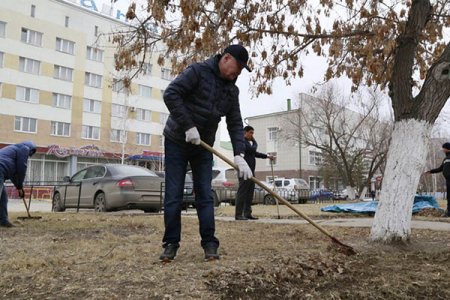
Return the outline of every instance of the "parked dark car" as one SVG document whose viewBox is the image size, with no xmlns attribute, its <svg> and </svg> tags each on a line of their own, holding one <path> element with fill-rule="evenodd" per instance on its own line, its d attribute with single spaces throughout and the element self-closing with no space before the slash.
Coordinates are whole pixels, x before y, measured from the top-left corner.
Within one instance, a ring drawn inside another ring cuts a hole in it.
<svg viewBox="0 0 450 300">
<path fill-rule="evenodd" d="M 162 197 L 161 184 L 164 180 L 156 175 L 153 171 L 138 166 L 114 164 L 102 164 L 90 166 L 79 171 L 71 177 L 66 176 L 63 180 L 67 183 L 56 187 L 53 196 L 53 200 L 52 207 L 53 211 L 63 211 L 67 208 L 75 208 L 79 205 L 80 208 L 93 208 L 98 212 L 104 212 L 113 210 L 128 209 L 141 209 L 147 212 L 157 212 L 161 210 L 162 202 Z"/>
<path fill-rule="evenodd" d="M 334 193 L 328 190 L 324 189 L 318 189 L 320 190 L 316 190 L 312 191 L 309 197 L 309 200 L 314 201 L 326 201 L 333 200 L 334 196 Z"/>
</svg>

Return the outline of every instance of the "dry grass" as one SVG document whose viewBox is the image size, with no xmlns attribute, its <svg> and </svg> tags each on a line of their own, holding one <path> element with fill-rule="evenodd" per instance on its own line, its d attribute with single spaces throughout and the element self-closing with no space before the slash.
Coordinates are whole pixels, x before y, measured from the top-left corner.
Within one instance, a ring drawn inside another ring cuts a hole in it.
<svg viewBox="0 0 450 300">
<path fill-rule="evenodd" d="M 450 232 L 414 231 L 411 243 L 407 245 L 389 246 L 368 244 L 366 238 L 370 229 L 344 228 L 328 228 L 330 232 L 343 242 L 352 245 L 359 253 L 354 256 L 344 256 L 331 247 L 330 241 L 309 225 L 264 224 L 251 222 L 217 222 L 217 235 L 221 242 L 219 262 L 205 263 L 199 243 L 198 223 L 195 217 L 183 217 L 183 233 L 181 247 L 174 263 L 163 265 L 158 261 L 163 231 L 163 220 L 161 215 L 71 213 L 43 214 L 42 220 L 26 220 L 13 229 L 0 229 L 0 287 L 2 299 L 195 299 L 408 299 L 421 298 L 450 299 L 448 279 L 450 275 Z M 18 214 L 11 214 L 11 220 L 15 219 Z"/>
</svg>

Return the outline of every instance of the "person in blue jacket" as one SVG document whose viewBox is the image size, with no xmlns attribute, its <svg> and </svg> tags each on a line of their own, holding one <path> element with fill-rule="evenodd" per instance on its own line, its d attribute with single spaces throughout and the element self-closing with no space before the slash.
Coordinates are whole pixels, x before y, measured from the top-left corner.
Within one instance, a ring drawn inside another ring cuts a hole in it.
<svg viewBox="0 0 450 300">
<path fill-rule="evenodd" d="M 7 227 L 11 227 L 14 225 L 9 222 L 8 217 L 7 205 L 8 201 L 6 189 L 4 185 L 4 182 L 9 179 L 14 185 L 18 191 L 20 197 L 23 198 L 25 195 L 23 188 L 23 184 L 26 174 L 28 157 L 31 157 L 36 151 L 36 146 L 32 141 L 28 141 L 21 143 L 7 146 L 1 149 L 0 150 L 0 194 L 1 192 L 0 201 L 0 226 Z"/>
<path fill-rule="evenodd" d="M 446 156 L 443 160 L 442 164 L 437 168 L 428 171 L 423 174 L 432 174 L 442 172 L 444 177 L 446 181 L 447 201 L 447 209 L 445 213 L 445 217 L 450 217 L 450 164 L 450 143 L 448 142 L 447 142 L 442 145 L 442 150 Z"/>
<path fill-rule="evenodd" d="M 239 187 L 236 196 L 235 219 L 238 220 L 254 220 L 259 219 L 252 215 L 252 211 L 251 207 L 253 200 L 255 184 L 252 180 L 244 180 L 243 178 L 239 178 Z M 268 159 L 273 160 L 273 156 L 258 152 L 257 149 L 258 145 L 256 141 L 253 136 L 254 134 L 254 128 L 251 126 L 247 126 L 243 128 L 244 132 L 245 148 L 245 154 L 244 158 L 252 171 L 252 176 L 254 176 L 255 169 L 256 165 L 256 158 Z"/>
<path fill-rule="evenodd" d="M 165 230 L 163 241 L 164 250 L 160 257 L 161 261 L 170 261 L 175 258 L 181 238 L 181 212 L 185 177 L 188 161 L 191 167 L 193 179 L 196 206 L 199 223 L 201 239 L 201 245 L 204 250 L 205 260 L 212 260 L 219 259 L 218 249 L 219 241 L 215 236 L 214 202 L 211 194 L 212 164 L 213 160 L 212 153 L 200 146 L 201 139 L 210 146 L 214 144 L 216 133 L 221 117 L 225 117 L 234 153 L 234 162 L 238 166 L 240 177 L 247 178 L 251 176 L 251 171 L 243 157 L 245 149 L 243 137 L 243 125 L 239 103 L 239 91 L 235 83 L 243 68 L 250 69 L 247 65 L 248 53 L 242 45 L 230 45 L 223 52 L 200 63 L 194 63 L 188 67 L 168 85 L 164 93 L 164 101 L 170 113 L 163 132 L 165 137 L 165 172 L 164 218 Z"/>
</svg>

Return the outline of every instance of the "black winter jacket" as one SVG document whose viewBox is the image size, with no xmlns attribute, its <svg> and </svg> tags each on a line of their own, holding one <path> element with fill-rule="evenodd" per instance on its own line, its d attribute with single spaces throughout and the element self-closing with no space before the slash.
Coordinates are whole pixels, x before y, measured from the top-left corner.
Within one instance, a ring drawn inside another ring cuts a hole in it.
<svg viewBox="0 0 450 300">
<path fill-rule="evenodd" d="M 244 158 L 252 171 L 254 175 L 254 173 L 256 165 L 256 159 L 254 158 L 261 158 L 266 159 L 268 155 L 258 152 L 257 151 L 258 143 L 254 139 L 252 140 L 253 144 L 253 145 L 246 139 L 244 139 L 245 141 L 245 154 Z"/>
<path fill-rule="evenodd" d="M 187 68 L 169 84 L 164 93 L 164 101 L 170 113 L 168 120 L 164 129 L 164 135 L 168 138 L 179 143 L 185 143 L 185 132 L 194 126 L 198 129 L 201 139 L 211 146 L 214 144 L 217 128 L 222 116 L 226 117 L 227 126 L 235 155 L 244 153 L 243 125 L 240 111 L 239 100 L 239 91 L 234 81 L 228 81 L 221 78 L 218 63 L 221 56 L 217 55 L 201 63 L 196 63 L 191 65 Z"/>
<path fill-rule="evenodd" d="M 443 175 L 447 181 L 450 181 L 450 152 L 448 153 L 447 153 L 440 167 L 430 170 L 430 173 L 436 173 L 443 172 Z"/>
</svg>

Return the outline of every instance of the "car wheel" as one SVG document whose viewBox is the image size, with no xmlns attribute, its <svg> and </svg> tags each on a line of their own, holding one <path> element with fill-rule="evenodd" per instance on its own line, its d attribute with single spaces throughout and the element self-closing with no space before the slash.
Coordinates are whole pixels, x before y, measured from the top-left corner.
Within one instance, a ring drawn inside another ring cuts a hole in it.
<svg viewBox="0 0 450 300">
<path fill-rule="evenodd" d="M 52 206 L 52 211 L 56 212 L 60 212 L 65 211 L 65 209 L 62 202 L 61 195 L 60 193 L 55 193 L 53 197 Z"/>
<path fill-rule="evenodd" d="M 274 205 L 275 203 L 275 199 L 272 195 L 268 194 L 269 195 L 265 195 L 264 198 L 264 203 L 270 205 Z"/>
<path fill-rule="evenodd" d="M 106 200 L 105 195 L 102 191 L 101 193 L 97 194 L 95 198 L 94 205 L 95 211 L 98 212 L 105 212 L 107 211 L 106 206 Z"/>
<path fill-rule="evenodd" d="M 214 202 L 214 206 L 217 207 L 220 205 L 220 202 L 216 192 L 215 191 L 211 191 L 212 197 Z"/>
</svg>

